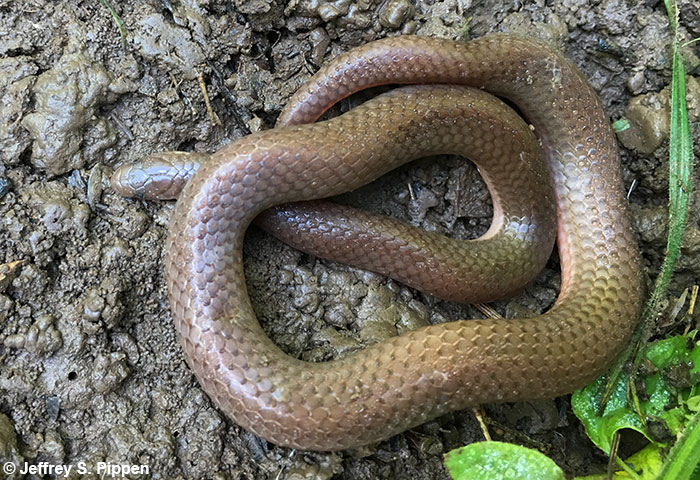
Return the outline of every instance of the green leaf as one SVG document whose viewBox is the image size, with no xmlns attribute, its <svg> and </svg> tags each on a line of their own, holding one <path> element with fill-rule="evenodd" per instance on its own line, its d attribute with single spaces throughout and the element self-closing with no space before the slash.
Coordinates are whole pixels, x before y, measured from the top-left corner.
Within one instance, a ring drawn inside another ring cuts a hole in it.
<svg viewBox="0 0 700 480">
<path fill-rule="evenodd" d="M 696 395 L 691 397 L 686 401 L 686 405 L 690 411 L 695 412 L 696 412 L 700 411 L 700 395 Z"/>
<path fill-rule="evenodd" d="M 612 476 L 612 480 L 658 480 L 658 474 L 662 467 L 662 452 L 660 448 L 653 444 L 646 445 L 646 447 L 634 454 L 625 461 L 629 469 L 636 473 L 636 477 L 631 475 L 626 471 L 622 470 L 615 472 Z M 583 477 L 575 477 L 575 480 L 608 480 L 607 474 L 597 474 Z"/>
<path fill-rule="evenodd" d="M 689 358 L 690 353 L 686 348 L 688 337 L 684 336 L 677 336 L 655 342 L 646 350 L 645 354 L 647 359 L 657 368 L 662 369 L 669 367 L 675 363 L 679 363 Z"/>
<path fill-rule="evenodd" d="M 623 117 L 613 122 L 612 126 L 614 131 L 616 132 L 620 132 L 626 130 L 630 128 L 630 124 L 629 120 Z"/>
<path fill-rule="evenodd" d="M 685 402 L 695 397 L 693 388 L 678 388 L 679 380 L 673 376 L 681 376 L 683 381 L 692 380 L 695 367 L 694 359 L 700 358 L 700 347 L 693 345 L 694 331 L 686 336 L 678 336 L 658 341 L 648 345 L 641 353 L 642 357 L 648 361 L 648 369 L 659 369 L 638 377 L 637 385 L 646 386 L 640 393 L 639 409 L 646 422 L 653 422 L 669 435 L 674 435 L 682 430 L 697 401 L 687 406 Z M 659 445 L 665 445 L 659 433 L 650 432 L 642 422 L 627 396 L 627 384 L 630 374 L 624 373 L 615 385 L 611 396 L 601 416 L 601 402 L 607 383 L 607 377 L 601 377 L 583 389 L 576 391 L 571 399 L 574 412 L 584 425 L 588 435 L 597 446 L 609 454 L 613 436 L 618 431 L 625 428 L 635 430 Z M 695 376 L 695 384 L 700 380 L 700 376 Z"/>
<path fill-rule="evenodd" d="M 662 467 L 663 458 L 661 448 L 655 444 L 650 444 L 630 457 L 625 461 L 634 471 L 638 473 L 641 480 L 657 480 L 658 474 Z M 618 479 L 631 478 L 625 472 L 617 472 L 613 478 Z"/>
<path fill-rule="evenodd" d="M 126 48 L 126 42 L 127 32 L 123 22 L 121 18 L 111 4 L 106 0 L 99 0 L 109 11 L 113 18 L 119 30 L 121 36 L 122 42 L 122 47 Z"/>
<path fill-rule="evenodd" d="M 520 446 L 501 442 L 479 442 L 452 451 L 445 455 L 445 464 L 453 480 L 561 480 L 565 478 L 561 469 L 549 458 L 537 451 Z"/>
<path fill-rule="evenodd" d="M 657 478 L 659 480 L 684 480 L 697 479 L 699 474 L 698 464 L 700 463 L 700 414 L 696 413 L 691 419 L 680 438 L 673 447 L 669 453 L 668 458 Z"/>
<path fill-rule="evenodd" d="M 678 11 L 675 0 L 664 0 L 674 36 L 671 94 L 670 135 L 669 144 L 669 228 L 666 252 L 660 273 L 656 280 L 654 289 L 642 315 L 643 320 L 653 316 L 671 278 L 676 261 L 680 252 L 692 189 L 693 155 L 693 141 L 688 118 L 686 99 L 685 67 L 679 48 L 677 35 Z"/>
<path fill-rule="evenodd" d="M 627 401 L 626 384 L 629 375 L 625 374 L 617 383 L 602 415 L 599 415 L 600 403 L 606 388 L 607 378 L 603 376 L 584 388 L 575 392 L 572 397 L 572 407 L 574 412 L 583 424 L 589 437 L 600 449 L 609 454 L 614 434 L 619 430 L 626 428 L 635 430 L 646 436 L 646 431 L 641 421 Z"/>
</svg>

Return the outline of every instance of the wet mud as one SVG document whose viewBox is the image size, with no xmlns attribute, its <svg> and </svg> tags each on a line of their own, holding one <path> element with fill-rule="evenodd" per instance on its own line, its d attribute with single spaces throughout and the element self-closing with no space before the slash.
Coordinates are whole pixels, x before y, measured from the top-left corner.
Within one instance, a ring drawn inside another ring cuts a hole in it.
<svg viewBox="0 0 700 480">
<path fill-rule="evenodd" d="M 471 410 L 453 413 L 374 446 L 332 454 L 291 451 L 268 443 L 241 429 L 214 407 L 187 368 L 169 315 L 162 265 L 163 244 L 173 204 L 125 199 L 113 192 L 107 179 L 113 168 L 159 150 L 212 151 L 250 132 L 271 128 L 290 95 L 326 60 L 352 47 L 387 35 L 415 34 L 467 39 L 495 31 L 510 31 L 538 37 L 564 50 L 579 66 L 601 96 L 611 120 L 628 117 L 631 127 L 619 136 L 631 208 L 650 277 L 655 277 L 665 248 L 667 187 L 668 85 L 670 78 L 670 35 L 663 2 L 622 0 L 547 2 L 464 1 L 276 0 L 111 2 L 123 24 L 125 38 L 108 9 L 98 0 L 55 2 L 28 0 L 21 2 L 0 1 L 0 385 L 0 459 L 69 465 L 103 463 L 148 465 L 151 473 L 130 478 L 298 479 L 447 479 L 441 456 L 451 449 L 484 438 Z M 260 321 L 273 340 L 292 356 L 313 361 L 328 360 L 425 324 L 481 316 L 475 307 L 442 302 L 373 273 L 304 255 L 251 226 L 244 251 L 249 292 Z M 487 231 L 492 211 L 489 196 L 474 166 L 462 159 L 442 157 L 418 161 L 338 199 L 459 238 L 474 238 Z M 603 470 L 607 459 L 589 442 L 564 397 L 546 401 L 484 406 L 493 438 L 539 448 L 569 473 L 584 474 Z M 558 260 L 554 257 L 535 283 L 517 298 L 492 305 L 506 317 L 532 315 L 551 307 L 559 288 Z M 678 294 L 700 275 L 700 216 L 695 201 L 671 294 Z M 681 2 L 681 30 L 690 38 L 700 36 L 700 6 Z M 700 80 L 689 79 L 690 116 L 698 132 Z M 698 75 L 698 49 L 685 51 L 689 73 Z M 336 110 L 349 109 L 357 99 L 351 98 Z"/>
</svg>

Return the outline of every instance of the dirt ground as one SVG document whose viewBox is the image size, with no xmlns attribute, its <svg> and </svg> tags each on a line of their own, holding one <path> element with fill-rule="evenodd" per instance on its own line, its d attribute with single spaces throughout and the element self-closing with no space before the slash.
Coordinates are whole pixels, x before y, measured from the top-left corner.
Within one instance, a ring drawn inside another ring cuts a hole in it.
<svg viewBox="0 0 700 480">
<path fill-rule="evenodd" d="M 441 456 L 450 449 L 483 439 L 472 411 L 453 413 L 375 446 L 332 454 L 294 451 L 272 445 L 239 428 L 212 405 L 186 365 L 169 315 L 162 266 L 163 245 L 173 204 L 125 199 L 112 192 L 108 179 L 112 168 L 160 150 L 214 151 L 231 140 L 271 126 L 288 98 L 325 60 L 354 46 L 385 36 L 411 33 L 452 38 L 475 38 L 492 31 L 514 31 L 543 38 L 571 56 L 601 95 L 611 120 L 619 119 L 630 104 L 631 130 L 621 136 L 623 168 L 635 219 L 650 278 L 656 275 L 665 244 L 667 175 L 663 94 L 656 95 L 670 80 L 669 28 L 662 1 L 651 0 L 481 1 L 473 0 L 383 1 L 253 0 L 111 1 L 123 22 L 124 40 L 109 10 L 99 1 L 0 0 L 0 305 L 0 459 L 68 465 L 103 463 L 149 465 L 150 473 L 130 478 L 305 479 L 445 479 Z M 474 308 L 440 301 L 375 274 L 301 254 L 252 227 L 248 234 L 245 255 L 249 290 L 260 321 L 274 340 L 291 355 L 310 360 L 325 360 L 422 324 L 480 316 Z M 489 197 L 472 164 L 451 157 L 413 163 L 342 199 L 458 238 L 475 238 L 487 229 L 492 214 Z M 570 474 L 602 472 L 607 459 L 589 442 L 564 397 L 547 401 L 484 406 L 493 437 L 533 447 L 545 452 Z M 556 299 L 559 277 L 556 257 L 535 283 L 520 297 L 493 305 L 502 315 L 513 316 L 546 310 Z M 697 280 L 700 270 L 698 215 L 694 209 L 672 293 L 677 294 Z M 681 30 L 688 38 L 700 36 L 700 8 L 696 2 L 681 2 Z M 688 72 L 698 74 L 698 50 L 687 50 Z M 209 116 L 199 82 L 205 84 L 218 125 Z M 691 117 L 697 121 L 698 95 L 691 99 Z M 694 79 L 688 85 L 695 96 L 700 89 Z"/>
</svg>

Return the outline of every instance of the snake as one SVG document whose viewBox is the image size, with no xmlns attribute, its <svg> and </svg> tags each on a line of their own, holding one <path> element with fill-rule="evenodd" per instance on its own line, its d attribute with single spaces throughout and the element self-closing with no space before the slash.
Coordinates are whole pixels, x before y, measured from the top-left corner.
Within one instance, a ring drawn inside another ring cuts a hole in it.
<svg viewBox="0 0 700 480">
<path fill-rule="evenodd" d="M 188 364 L 210 399 L 237 424 L 277 445 L 306 450 L 341 450 L 380 441 L 446 413 L 477 404 L 552 398 L 582 387 L 606 371 L 631 338 L 645 296 L 640 253 L 629 217 L 615 136 L 596 93 L 572 61 L 540 41 L 510 34 L 492 34 L 467 42 L 417 36 L 390 37 L 362 45 L 332 59 L 293 95 L 274 128 L 242 137 L 212 154 L 155 154 L 144 167 L 123 166 L 114 173 L 113 185 L 118 192 L 178 198 L 169 228 L 164 261 L 171 312 Z M 260 215 L 267 230 L 291 229 L 288 240 L 330 257 L 357 262 L 410 283 L 447 298 L 465 300 L 464 287 L 451 287 L 453 265 L 439 271 L 429 255 L 444 244 L 415 232 L 382 231 L 390 222 L 371 215 L 351 224 L 356 212 L 315 201 L 357 188 L 410 160 L 442 153 L 461 155 L 475 161 L 493 197 L 493 224 L 482 238 L 468 242 L 468 250 L 483 248 L 475 257 L 448 245 L 442 255 L 477 277 L 481 264 L 495 264 L 496 279 L 476 281 L 477 301 L 488 293 L 500 298 L 499 284 L 512 294 L 529 283 L 532 268 L 540 268 L 549 256 L 555 235 L 561 269 L 560 293 L 549 310 L 533 318 L 456 320 L 422 327 L 326 362 L 307 362 L 286 354 L 266 335 L 251 306 L 243 273 L 242 247 L 245 230 Z M 378 85 L 403 85 L 330 120 L 313 123 L 332 106 L 353 93 Z M 507 100 L 530 124 L 526 124 L 497 97 Z M 513 252 L 528 258 L 519 262 Z"/>
</svg>

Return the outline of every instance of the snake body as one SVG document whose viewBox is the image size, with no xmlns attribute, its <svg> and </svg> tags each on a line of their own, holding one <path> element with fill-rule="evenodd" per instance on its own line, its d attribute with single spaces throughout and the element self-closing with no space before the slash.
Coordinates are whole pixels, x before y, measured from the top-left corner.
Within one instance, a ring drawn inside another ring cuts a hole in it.
<svg viewBox="0 0 700 480">
<path fill-rule="evenodd" d="M 458 321 L 425 327 L 328 363 L 308 363 L 288 356 L 272 343 L 256 320 L 246 290 L 241 255 L 243 232 L 258 213 L 275 204 L 326 197 L 356 188 L 407 160 L 437 153 L 475 154 L 491 160 L 478 163 L 494 198 L 494 223 L 486 237 L 502 238 L 498 252 L 541 234 L 547 251 L 547 209 L 537 209 L 547 196 L 547 181 L 540 190 L 512 191 L 522 185 L 511 163 L 497 160 L 517 147 L 527 153 L 528 136 L 514 123 L 488 123 L 510 111 L 480 94 L 458 86 L 416 87 L 392 91 L 330 121 L 275 129 L 244 137 L 214 154 L 185 185 L 174 214 L 167 243 L 165 267 L 172 313 L 189 365 L 212 400 L 238 424 L 277 444 L 303 449 L 336 450 L 378 441 L 449 411 L 480 403 L 554 397 L 580 387 L 602 373 L 626 344 L 639 315 L 643 294 L 640 256 L 628 218 L 614 136 L 595 93 L 577 69 L 564 57 L 535 41 L 507 35 L 492 35 L 467 43 L 419 37 L 400 37 L 377 41 L 348 52 L 327 64 L 294 96 L 278 122 L 288 125 L 312 122 L 339 99 L 370 86 L 393 83 L 469 85 L 509 99 L 529 119 L 542 143 L 554 188 L 562 277 L 561 292 L 555 304 L 547 313 L 530 319 Z M 379 261 L 394 263 L 409 276 L 416 264 L 410 257 L 379 255 Z M 525 153 L 525 163 L 535 178 L 541 173 L 531 154 Z M 364 257 L 360 236 L 346 244 Z M 332 229 L 323 242 L 332 241 Z"/>
</svg>

